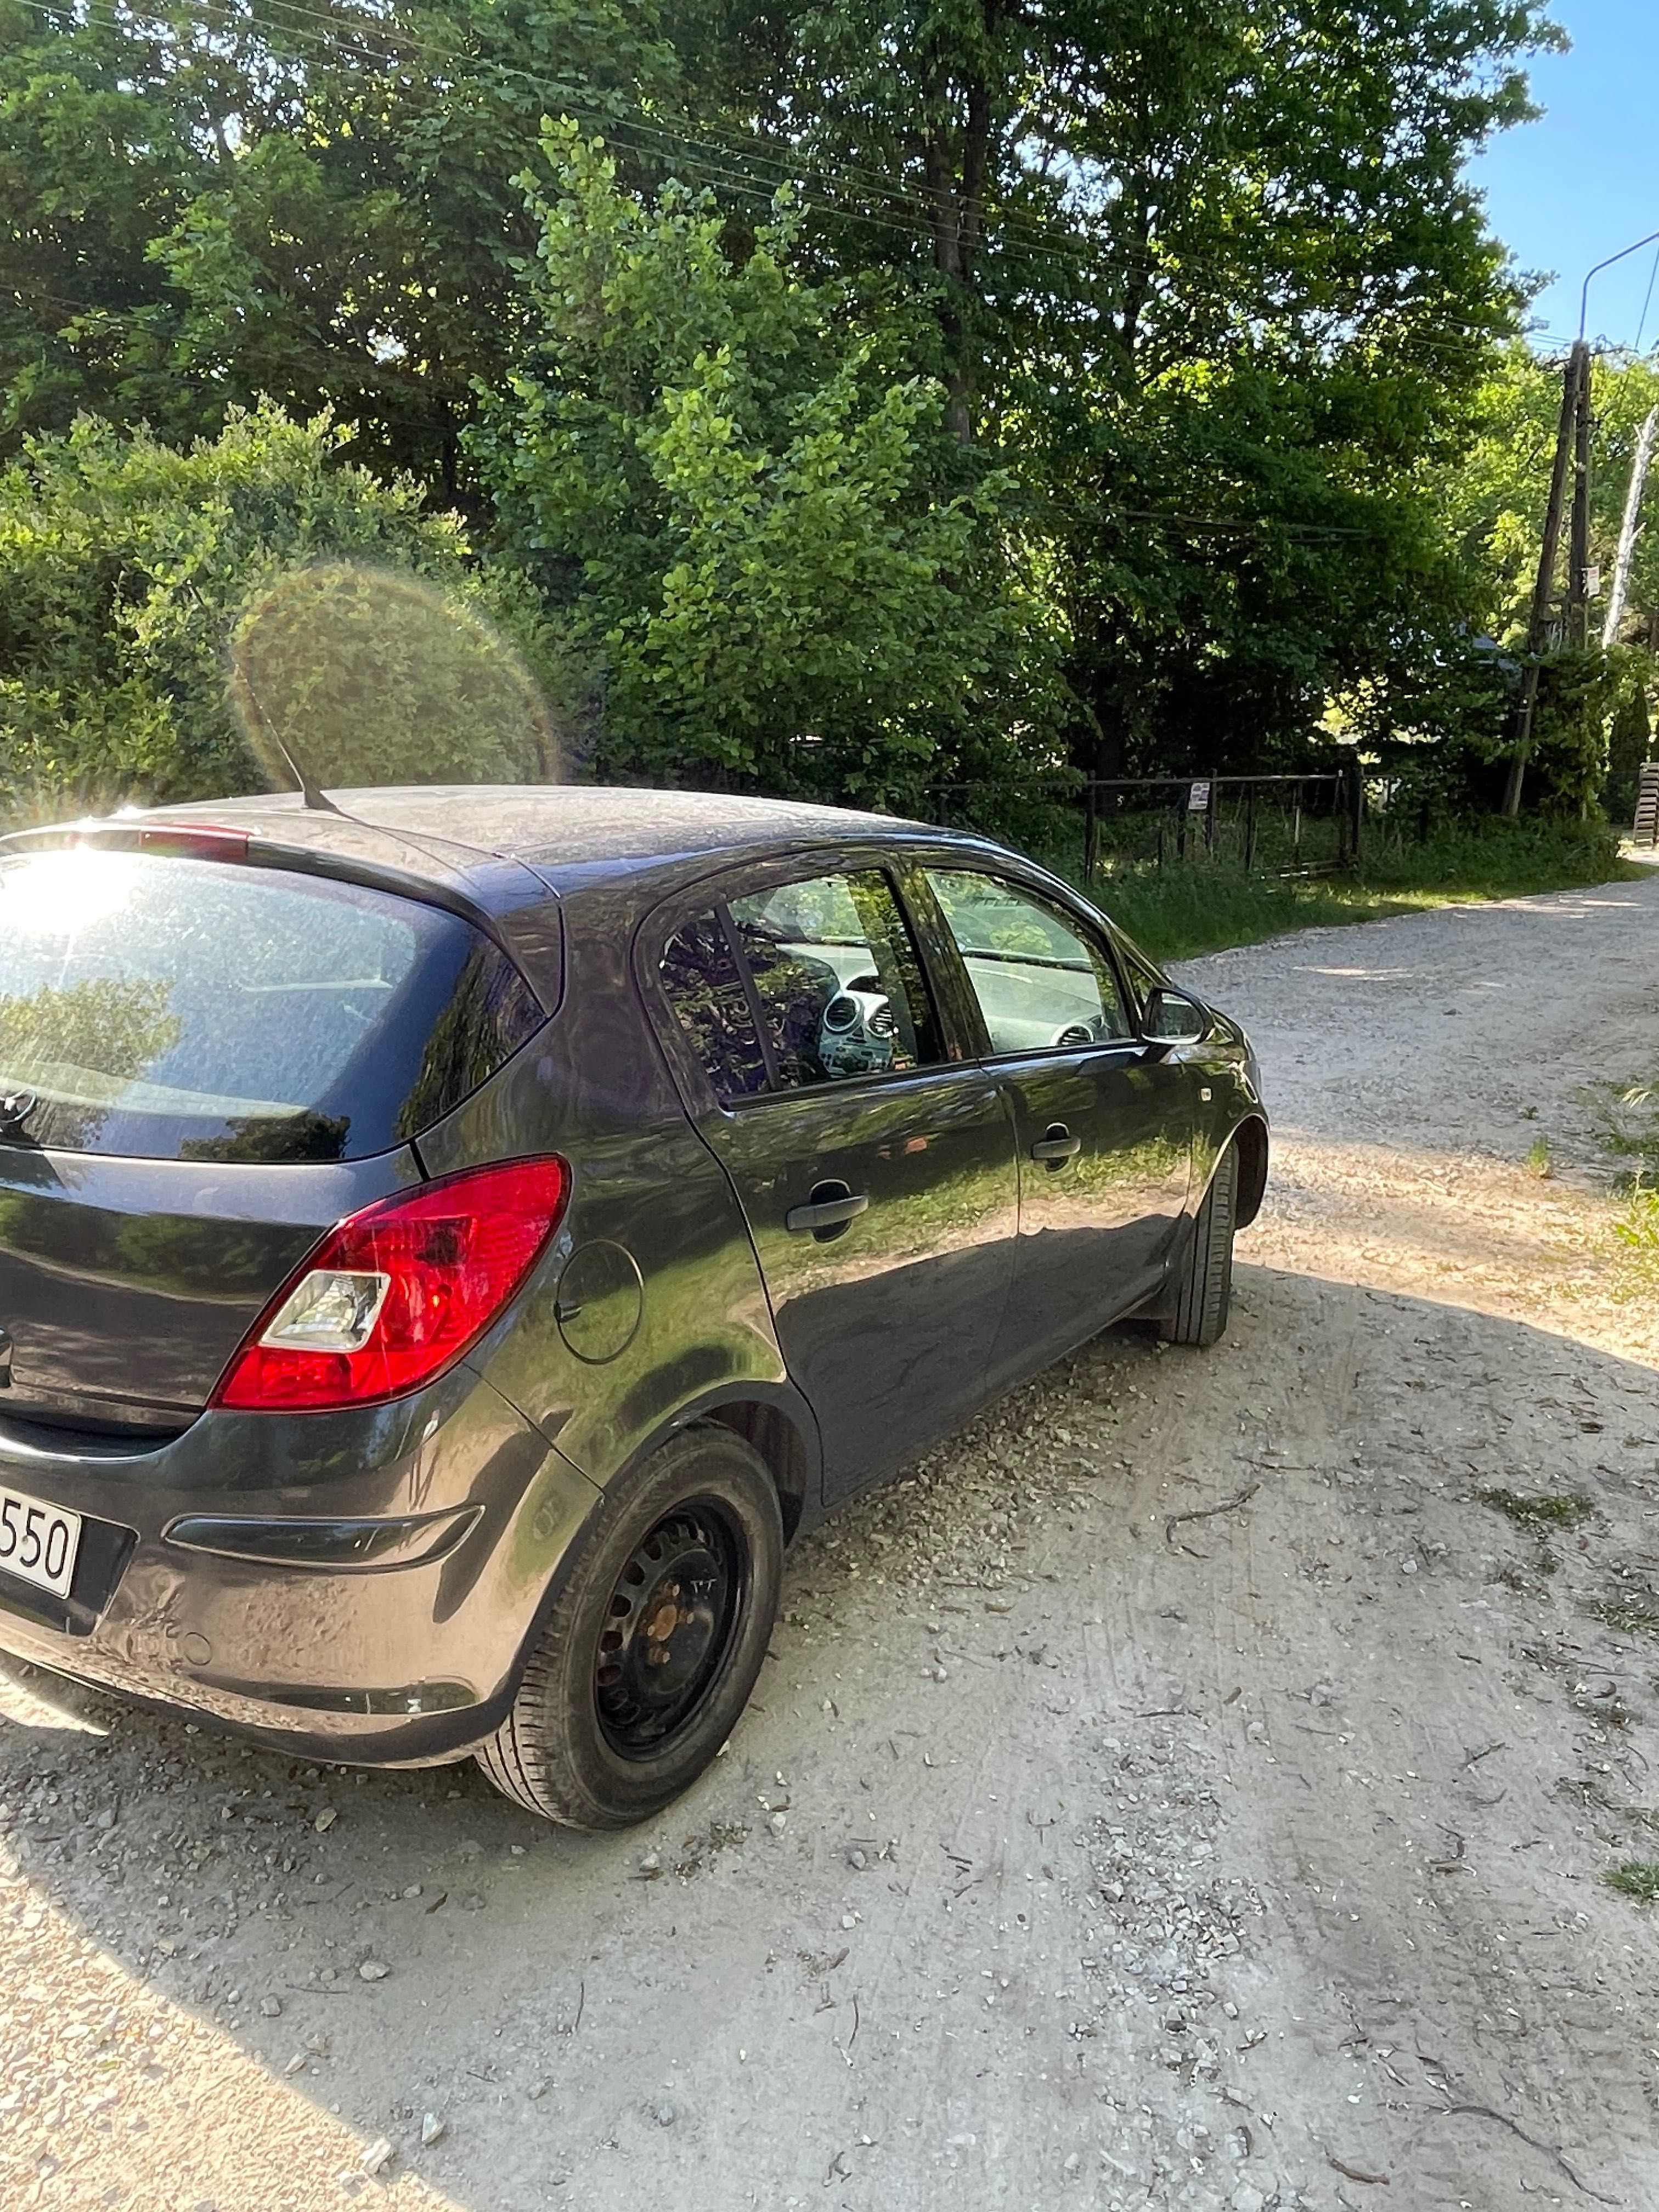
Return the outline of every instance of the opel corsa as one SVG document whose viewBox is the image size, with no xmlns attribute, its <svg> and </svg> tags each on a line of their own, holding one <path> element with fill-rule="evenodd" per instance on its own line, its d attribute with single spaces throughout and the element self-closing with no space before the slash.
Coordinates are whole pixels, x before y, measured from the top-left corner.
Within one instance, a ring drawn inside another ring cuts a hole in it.
<svg viewBox="0 0 1659 2212">
<path fill-rule="evenodd" d="M 0 1648 L 59 1674 L 226 1723 L 303 1757 L 404 1766 L 477 1756 L 495 1784 L 534 1813 L 587 1828 L 649 1817 L 689 1784 L 732 1732 L 763 1665 L 789 1539 L 1011 1386 L 1122 1316 L 1142 1316 L 1176 1343 L 1209 1345 L 1227 1322 L 1233 1236 L 1258 1210 L 1268 1157 L 1256 1067 L 1241 1029 L 1180 990 L 1066 884 L 996 844 L 873 816 L 691 793 L 461 788 L 246 799 L 25 833 L 0 842 Z"/>
</svg>

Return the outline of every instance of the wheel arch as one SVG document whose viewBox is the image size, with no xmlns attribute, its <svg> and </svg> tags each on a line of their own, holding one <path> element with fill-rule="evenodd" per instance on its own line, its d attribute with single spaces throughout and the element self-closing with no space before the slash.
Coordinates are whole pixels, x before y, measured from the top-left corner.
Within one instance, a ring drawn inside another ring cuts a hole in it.
<svg viewBox="0 0 1659 2212">
<path fill-rule="evenodd" d="M 1257 1218 L 1265 1194 L 1269 1164 L 1269 1136 L 1266 1121 L 1258 1116 L 1249 1116 L 1237 1127 L 1231 1140 L 1237 1148 L 1239 1158 L 1239 1182 L 1236 1204 L 1235 1226 L 1241 1229 L 1249 1226 Z"/>
<path fill-rule="evenodd" d="M 620 1476 L 647 1462 L 676 1436 L 692 1425 L 719 1425 L 743 1438 L 761 1456 L 776 1486 L 785 1544 L 814 1519 L 821 1492 L 821 1454 L 816 1423 L 805 1400 L 790 1386 L 750 1382 L 731 1384 L 676 1407 L 600 1480 L 588 1478 L 594 1497 L 580 1524 L 543 1571 L 503 1689 L 507 1704 L 565 1580 L 580 1533 L 606 1510 L 606 1491 Z"/>
<path fill-rule="evenodd" d="M 777 1489 L 786 1546 L 792 1541 L 817 1489 L 818 1449 L 815 1428 L 809 1433 L 805 1407 L 797 1410 L 776 1396 L 736 1395 L 707 1406 L 694 1419 L 728 1428 L 749 1443 L 766 1463 Z"/>
</svg>

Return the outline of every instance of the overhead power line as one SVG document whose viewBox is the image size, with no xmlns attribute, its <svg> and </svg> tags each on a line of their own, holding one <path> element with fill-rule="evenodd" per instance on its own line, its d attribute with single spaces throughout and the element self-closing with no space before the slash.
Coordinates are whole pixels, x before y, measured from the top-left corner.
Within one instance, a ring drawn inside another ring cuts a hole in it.
<svg viewBox="0 0 1659 2212">
<path fill-rule="evenodd" d="M 329 53 L 386 70 L 406 64 L 412 55 L 443 66 L 487 70 L 550 98 L 551 106 L 621 143 L 627 150 L 671 159 L 677 168 L 728 191 L 768 199 L 784 185 L 797 190 L 803 204 L 862 226 L 931 246 L 941 204 L 898 179 L 800 143 L 786 148 L 761 135 L 738 133 L 705 121 L 695 125 L 663 122 L 645 104 L 586 100 L 570 85 L 477 52 L 439 43 L 390 16 L 349 28 L 338 15 L 292 0 L 265 1 L 299 52 Z M 1237 276 L 1237 263 L 1176 248 L 1161 251 L 1057 233 L 1013 210 L 992 211 L 983 247 L 994 275 L 1007 275 L 995 259 L 1004 251 L 1095 274 L 1117 273 L 1125 263 L 1171 281 L 1206 270 Z M 1352 336 L 1392 351 L 1423 358 L 1486 353 L 1509 334 L 1482 321 L 1449 322 L 1435 331 L 1400 332 L 1378 325 Z M 146 16 L 142 7 L 124 9 L 116 0 L 82 0 L 70 11 L 44 0 L 18 0 L 18 4 L 60 23 L 67 11 L 109 29 L 141 36 L 143 24 L 173 28 L 173 14 Z M 247 35 L 255 28 L 228 0 L 189 0 L 189 10 L 210 35 Z M 839 181 L 916 213 L 911 222 L 838 203 L 825 188 Z M 803 179 L 804 169 L 825 180 L 816 187 Z"/>
</svg>

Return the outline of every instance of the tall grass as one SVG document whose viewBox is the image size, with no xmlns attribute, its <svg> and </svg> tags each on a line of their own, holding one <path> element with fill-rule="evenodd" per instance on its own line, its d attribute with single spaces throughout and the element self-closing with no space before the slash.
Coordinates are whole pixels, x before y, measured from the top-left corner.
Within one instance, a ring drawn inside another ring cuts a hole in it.
<svg viewBox="0 0 1659 2212">
<path fill-rule="evenodd" d="M 1623 1296 L 1647 1297 L 1659 1291 L 1659 1079 L 1624 1087 L 1603 1082 L 1589 1085 L 1586 1095 L 1595 1109 L 1597 1133 L 1606 1151 L 1626 1164 L 1617 1182 L 1623 1203 L 1613 1232 L 1619 1247 Z"/>
<path fill-rule="evenodd" d="M 1648 1297 L 1659 1291 L 1659 1191 L 1638 1187 L 1628 1192 L 1620 1218 L 1614 1223 L 1613 1234 L 1620 1247 L 1627 1296 Z"/>
<path fill-rule="evenodd" d="M 1646 872 L 1620 860 L 1616 835 L 1601 824 L 1551 825 L 1494 821 L 1473 830 L 1444 831 L 1425 842 L 1373 839 L 1357 871 L 1340 875 L 1279 878 L 1195 860 L 1160 869 L 1145 865 L 1099 872 L 1091 890 L 1098 902 L 1157 958 L 1182 959 L 1304 928 L 1359 922 L 1446 903 L 1487 901 L 1634 878 Z M 1074 863 L 1061 871 L 1077 881 L 1079 872 Z"/>
</svg>

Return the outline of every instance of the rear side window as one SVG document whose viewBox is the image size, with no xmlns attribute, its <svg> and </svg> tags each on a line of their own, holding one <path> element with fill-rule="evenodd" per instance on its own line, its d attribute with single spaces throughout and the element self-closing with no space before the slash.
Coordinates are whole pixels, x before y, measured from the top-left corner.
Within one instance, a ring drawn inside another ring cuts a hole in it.
<svg viewBox="0 0 1659 2212">
<path fill-rule="evenodd" d="M 890 884 L 878 870 L 813 878 L 734 899 L 729 911 L 768 1032 L 778 1087 L 789 1088 L 915 1068 L 941 1059 L 937 1028 L 916 955 Z"/>
<path fill-rule="evenodd" d="M 484 1081 L 544 1018 L 530 988 L 500 950 L 463 919 L 379 890 L 219 862 L 76 848 L 0 860 L 0 1093 L 36 1103 L 10 1118 L 25 1141 L 62 1149 L 152 1158 L 262 1162 L 354 1158 L 388 1149 L 419 1133 Z"/>
</svg>

